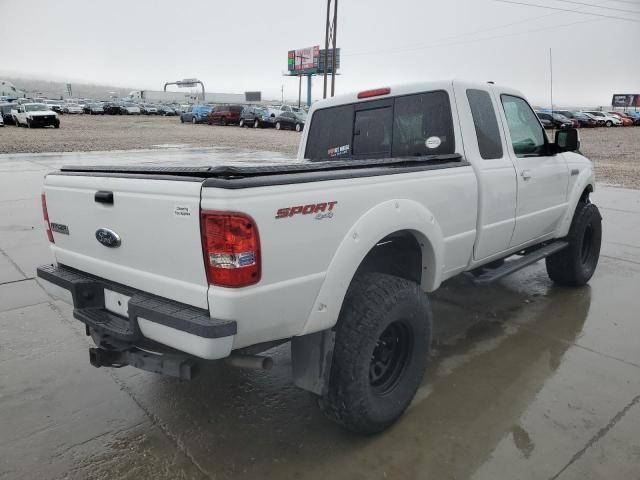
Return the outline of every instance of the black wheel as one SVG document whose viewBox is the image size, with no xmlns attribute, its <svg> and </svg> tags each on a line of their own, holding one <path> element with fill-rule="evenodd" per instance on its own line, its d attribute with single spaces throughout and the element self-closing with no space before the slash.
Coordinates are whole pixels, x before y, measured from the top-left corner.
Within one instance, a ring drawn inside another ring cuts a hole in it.
<svg viewBox="0 0 640 480">
<path fill-rule="evenodd" d="M 60 129 L 60 124 L 59 122 L 54 124 L 54 128 L 58 129 L 59 127 Z"/>
<path fill-rule="evenodd" d="M 31 121 L 28 119 L 27 118 L 26 127 L 26 128 L 30 128 L 29 129 L 33 128 Z"/>
<path fill-rule="evenodd" d="M 258 128 L 260 127 L 260 123 L 258 119 L 255 119 L 253 125 L 253 127 L 257 129 Z"/>
<path fill-rule="evenodd" d="M 297 123 L 296 123 L 295 127 L 295 131 L 298 132 L 299 132 L 303 129 L 302 128 L 301 124 Z"/>
<path fill-rule="evenodd" d="M 611 127 L 613 126 L 613 122 L 611 120 L 607 120 L 605 123 L 606 127 Z"/>
<path fill-rule="evenodd" d="M 567 238 L 569 246 L 557 253 L 546 258 L 546 266 L 549 277 L 557 284 L 568 286 L 583 286 L 588 282 L 594 273 L 598 262 L 601 244 L 602 231 L 601 216 L 597 207 L 591 203 L 580 202 L 577 206 Z"/>
<path fill-rule="evenodd" d="M 181 123 L 184 123 L 184 119 L 181 115 L 180 119 Z"/>
<path fill-rule="evenodd" d="M 240 119 L 239 122 L 239 127 L 244 127 L 244 119 Z"/>
<path fill-rule="evenodd" d="M 280 122 L 276 122 L 275 126 L 276 130 L 281 130 L 282 128 L 281 124 Z"/>
<path fill-rule="evenodd" d="M 197 122 L 197 121 L 196 117 L 192 117 L 192 124 L 194 124 L 194 126 Z"/>
<path fill-rule="evenodd" d="M 412 400 L 423 378 L 430 351 L 432 316 L 429 300 L 416 283 L 402 278 L 380 273 L 368 273 L 354 279 L 345 298 L 336 327 L 336 337 L 328 391 L 319 401 L 321 409 L 331 419 L 354 432 L 371 434 L 385 430 L 399 418 Z"/>
<path fill-rule="evenodd" d="M 226 117 L 222 117 L 221 116 L 220 123 L 222 126 L 226 126 L 227 125 L 227 121 Z"/>
</svg>

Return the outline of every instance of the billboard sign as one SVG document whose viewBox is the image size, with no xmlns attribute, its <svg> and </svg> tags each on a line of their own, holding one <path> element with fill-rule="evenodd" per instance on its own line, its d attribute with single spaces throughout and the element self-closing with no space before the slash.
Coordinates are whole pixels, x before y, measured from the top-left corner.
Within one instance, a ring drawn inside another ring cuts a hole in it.
<svg viewBox="0 0 640 480">
<path fill-rule="evenodd" d="M 259 91 L 248 91 L 250 92 L 245 92 L 245 101 L 248 102 L 261 102 L 261 92 Z"/>
<path fill-rule="evenodd" d="M 180 80 L 175 82 L 175 84 L 179 87 L 184 88 L 188 88 L 195 87 L 200 83 L 198 79 L 193 78 L 189 78 L 189 79 Z"/>
<path fill-rule="evenodd" d="M 324 73 L 325 51 L 323 48 L 320 52 L 318 68 L 318 73 Z M 332 74 L 333 58 L 333 49 L 328 49 L 327 54 L 327 61 L 328 67 L 327 72 Z M 336 70 L 340 69 L 340 48 L 336 48 Z"/>
<path fill-rule="evenodd" d="M 316 73 L 318 69 L 320 51 L 319 46 L 315 46 L 297 50 L 292 50 L 288 52 L 288 71 L 295 74 L 302 73 Z"/>
<path fill-rule="evenodd" d="M 640 107 L 640 94 L 614 94 L 612 100 L 612 107 Z"/>
</svg>

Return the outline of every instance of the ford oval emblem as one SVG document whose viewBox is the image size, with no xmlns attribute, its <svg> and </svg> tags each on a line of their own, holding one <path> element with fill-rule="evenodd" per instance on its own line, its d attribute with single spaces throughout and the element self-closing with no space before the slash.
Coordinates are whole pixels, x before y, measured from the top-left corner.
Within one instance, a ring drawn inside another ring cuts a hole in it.
<svg viewBox="0 0 640 480">
<path fill-rule="evenodd" d="M 107 247 L 111 248 L 115 248 L 121 246 L 121 237 L 115 232 L 109 229 L 105 228 L 99 228 L 95 233 L 96 238 L 98 242 Z"/>
</svg>

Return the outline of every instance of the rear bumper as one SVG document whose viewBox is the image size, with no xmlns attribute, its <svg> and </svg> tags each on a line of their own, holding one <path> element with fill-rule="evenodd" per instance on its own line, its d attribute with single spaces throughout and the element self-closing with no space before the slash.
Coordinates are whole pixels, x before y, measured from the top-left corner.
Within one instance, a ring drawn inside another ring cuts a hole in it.
<svg viewBox="0 0 640 480">
<path fill-rule="evenodd" d="M 73 315 L 92 331 L 102 336 L 106 335 L 120 342 L 125 342 L 133 345 L 149 339 L 183 352 L 205 359 L 217 359 L 227 357 L 231 351 L 234 337 L 237 332 L 237 323 L 233 321 L 212 319 L 206 310 L 177 302 L 147 293 L 63 266 L 45 265 L 37 268 L 37 276 L 44 281 L 44 287 L 53 286 L 53 291 L 63 289 L 69 293 L 66 298 L 74 307 Z M 108 310 L 105 306 L 105 289 L 129 297 L 127 310 L 128 318 Z"/>
</svg>

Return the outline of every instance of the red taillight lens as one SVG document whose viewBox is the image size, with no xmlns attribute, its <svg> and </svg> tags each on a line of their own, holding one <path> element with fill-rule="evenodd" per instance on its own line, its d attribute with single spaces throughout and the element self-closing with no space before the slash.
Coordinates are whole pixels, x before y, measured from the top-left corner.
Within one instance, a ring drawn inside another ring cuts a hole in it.
<svg viewBox="0 0 640 480">
<path fill-rule="evenodd" d="M 212 212 L 202 211 L 201 216 L 201 227 L 203 242 L 203 251 L 208 280 L 210 284 L 228 287 L 242 287 L 254 284 L 260 280 L 261 272 L 260 244 L 258 231 L 254 221 L 244 214 Z"/>
<path fill-rule="evenodd" d="M 49 220 L 48 212 L 45 193 L 43 192 L 41 196 L 41 199 L 43 215 L 45 221 L 45 225 L 48 239 L 51 243 L 55 243 L 54 240 Z"/>
<path fill-rule="evenodd" d="M 369 90 L 359 92 L 357 96 L 358 99 L 367 98 L 384 95 L 386 95 L 390 93 L 390 88 L 388 87 L 384 87 L 386 88 L 382 88 Z"/>
</svg>

